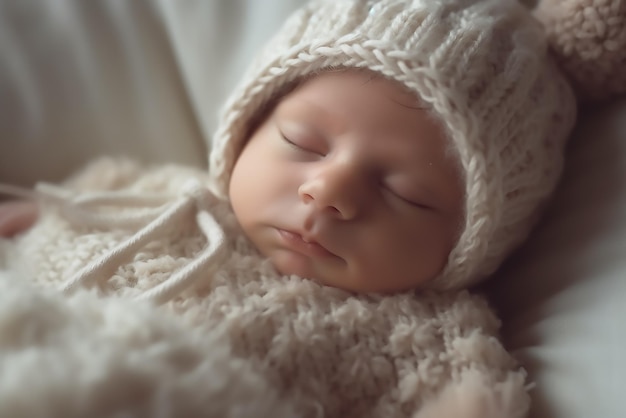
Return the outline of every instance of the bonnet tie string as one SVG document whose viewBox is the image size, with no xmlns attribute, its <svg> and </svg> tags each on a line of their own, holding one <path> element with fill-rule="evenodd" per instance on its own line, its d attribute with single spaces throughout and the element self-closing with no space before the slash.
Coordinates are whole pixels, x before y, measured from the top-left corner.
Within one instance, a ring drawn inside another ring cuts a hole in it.
<svg viewBox="0 0 626 418">
<path fill-rule="evenodd" d="M 195 217 L 196 224 L 207 240 L 207 246 L 190 262 L 179 270 L 174 272 L 167 280 L 137 296 L 138 299 L 151 301 L 160 304 L 167 302 L 196 282 L 200 276 L 209 274 L 224 253 L 225 245 L 225 236 L 221 227 L 207 210 L 212 194 L 199 181 L 190 181 L 184 188 L 182 193 L 172 201 L 172 197 L 159 194 L 140 194 L 124 191 L 90 192 L 77 195 L 59 187 L 44 183 L 38 184 L 34 191 L 0 184 L 0 192 L 55 205 L 69 222 L 75 225 L 99 228 L 109 228 L 113 227 L 139 230 L 103 255 L 89 263 L 72 275 L 63 285 L 61 290 L 68 294 L 80 286 L 90 285 L 109 279 L 121 265 L 128 263 L 139 250 L 150 242 L 162 237 L 170 230 L 191 217 Z M 137 212 L 108 214 L 98 212 L 97 208 L 102 206 L 139 208 Z"/>
</svg>

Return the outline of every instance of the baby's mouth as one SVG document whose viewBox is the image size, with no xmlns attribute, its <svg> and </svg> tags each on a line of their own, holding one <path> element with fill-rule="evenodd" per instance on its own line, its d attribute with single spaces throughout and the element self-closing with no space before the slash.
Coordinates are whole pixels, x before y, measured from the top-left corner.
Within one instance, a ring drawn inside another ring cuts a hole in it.
<svg viewBox="0 0 626 418">
<path fill-rule="evenodd" d="M 281 239 L 290 249 L 308 256 L 315 257 L 336 257 L 335 255 L 311 237 L 305 237 L 297 232 L 276 228 Z"/>
</svg>

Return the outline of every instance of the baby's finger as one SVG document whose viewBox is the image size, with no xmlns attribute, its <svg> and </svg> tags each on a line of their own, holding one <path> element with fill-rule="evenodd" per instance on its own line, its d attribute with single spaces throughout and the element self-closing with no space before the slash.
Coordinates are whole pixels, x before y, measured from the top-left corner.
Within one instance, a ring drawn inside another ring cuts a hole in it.
<svg viewBox="0 0 626 418">
<path fill-rule="evenodd" d="M 0 204 L 0 237 L 11 237 L 19 233 L 24 231 L 33 225 L 37 218 L 38 212 L 38 208 L 36 203 L 31 201 L 13 201 Z"/>
</svg>

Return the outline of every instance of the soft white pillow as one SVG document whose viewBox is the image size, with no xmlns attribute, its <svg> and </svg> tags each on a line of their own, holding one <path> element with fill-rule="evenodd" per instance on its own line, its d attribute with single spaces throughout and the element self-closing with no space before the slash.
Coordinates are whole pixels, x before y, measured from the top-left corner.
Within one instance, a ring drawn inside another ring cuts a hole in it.
<svg viewBox="0 0 626 418">
<path fill-rule="evenodd" d="M 504 318 L 504 336 L 507 343 L 528 369 L 536 387 L 532 391 L 534 402 L 532 418 L 626 418 L 626 103 L 626 98 L 597 109 L 583 118 L 570 144 L 563 181 L 541 225 L 524 248 L 510 260 L 492 284 L 492 299 Z"/>
<path fill-rule="evenodd" d="M 151 162 L 163 161 L 206 166 L 207 146 L 215 126 L 218 108 L 260 46 L 302 0 L 240 0 L 218 1 L 195 0 L 175 1 L 168 0 L 98 1 L 70 0 L 41 1 L 33 0 L 0 0 L 0 154 L 0 182 L 31 184 L 38 180 L 59 180 L 98 155 L 125 155 Z"/>
<path fill-rule="evenodd" d="M 79 0 L 23 1 L 1 0 L 0 5 L 0 105 L 0 181 L 27 184 L 39 179 L 59 179 L 99 154 L 124 154 L 150 161 L 169 160 L 199 165 L 204 162 L 204 146 L 177 70 L 177 66 L 153 2 L 104 1 L 86 2 Z"/>
</svg>

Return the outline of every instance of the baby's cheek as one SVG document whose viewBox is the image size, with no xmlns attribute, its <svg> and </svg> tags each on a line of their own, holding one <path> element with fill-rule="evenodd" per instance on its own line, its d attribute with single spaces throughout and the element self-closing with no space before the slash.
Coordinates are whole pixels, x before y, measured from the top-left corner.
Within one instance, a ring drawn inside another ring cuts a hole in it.
<svg viewBox="0 0 626 418">
<path fill-rule="evenodd" d="M 370 281 L 380 281 L 380 289 L 386 291 L 398 291 L 418 288 L 430 280 L 434 279 L 444 268 L 451 249 L 443 232 L 430 227 L 416 228 L 406 227 L 398 229 L 396 234 L 385 235 L 385 239 L 369 240 L 367 251 L 368 257 L 361 257 L 362 265 L 361 270 L 367 275 L 371 276 Z"/>
</svg>

